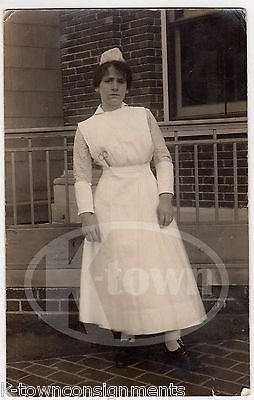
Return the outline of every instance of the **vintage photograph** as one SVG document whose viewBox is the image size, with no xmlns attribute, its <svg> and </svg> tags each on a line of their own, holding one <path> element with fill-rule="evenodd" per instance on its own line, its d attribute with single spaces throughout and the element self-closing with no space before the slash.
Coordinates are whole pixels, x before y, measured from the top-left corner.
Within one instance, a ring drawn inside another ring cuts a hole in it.
<svg viewBox="0 0 254 400">
<path fill-rule="evenodd" d="M 247 104 L 247 11 L 242 8 L 126 8 L 66 8 L 5 10 L 3 14 L 5 181 L 6 267 L 6 382 L 4 389 L 9 396 L 50 397 L 98 397 L 237 396 L 250 394 L 249 331 L 248 143 Z"/>
</svg>

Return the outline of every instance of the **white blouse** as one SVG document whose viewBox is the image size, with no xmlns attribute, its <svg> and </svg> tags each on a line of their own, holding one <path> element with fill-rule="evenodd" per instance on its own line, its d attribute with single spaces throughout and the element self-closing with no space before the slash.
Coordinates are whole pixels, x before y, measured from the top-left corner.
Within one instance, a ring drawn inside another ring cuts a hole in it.
<svg viewBox="0 0 254 400">
<path fill-rule="evenodd" d="M 86 121 L 91 120 L 90 126 L 96 131 L 96 118 L 91 119 L 102 114 L 109 116 L 111 112 L 104 112 L 100 105 L 93 116 L 89 119 L 78 124 L 77 130 L 75 135 L 73 153 L 73 162 L 74 186 L 79 215 L 85 212 L 94 212 L 93 194 L 91 189 L 92 181 L 92 157 L 99 164 L 104 167 L 108 167 L 116 165 L 115 161 L 111 164 L 106 150 L 96 155 L 91 144 L 87 142 L 85 133 L 86 129 Z M 145 110 L 144 114 L 147 118 L 149 128 L 151 137 L 151 151 L 139 160 L 141 165 L 145 161 L 149 162 L 152 159 L 155 165 L 158 188 L 158 193 L 170 193 L 174 194 L 174 179 L 172 159 L 169 151 L 165 143 L 165 140 L 156 120 L 150 110 L 139 107 L 131 107 L 123 103 L 121 108 L 131 113 L 125 114 L 133 125 L 132 115 L 135 119 L 135 110 Z M 142 130 L 142 125 L 137 120 L 136 131 L 137 133 L 130 145 L 125 147 L 125 143 L 119 143 L 118 137 L 115 137 L 117 142 L 114 148 L 121 148 L 125 153 L 132 150 L 139 138 L 138 136 Z M 121 124 L 125 119 L 118 113 L 117 129 L 121 129 Z M 103 141 L 102 135 L 97 135 L 98 140 Z M 114 160 L 118 159 L 113 154 L 112 155 Z M 103 129 L 107 129 L 106 125 Z M 114 113 L 114 118 L 117 116 Z M 107 140 L 110 140 L 108 135 Z M 146 151 L 144 146 L 144 152 Z"/>
</svg>

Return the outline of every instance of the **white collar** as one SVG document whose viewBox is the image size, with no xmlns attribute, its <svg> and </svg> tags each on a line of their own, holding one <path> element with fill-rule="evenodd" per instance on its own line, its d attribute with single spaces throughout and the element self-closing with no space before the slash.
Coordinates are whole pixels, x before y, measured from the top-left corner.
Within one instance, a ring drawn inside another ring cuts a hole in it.
<svg viewBox="0 0 254 400">
<path fill-rule="evenodd" d="M 96 110 L 94 114 L 95 115 L 101 114 L 105 112 L 102 108 L 101 105 L 99 105 Z M 125 103 L 123 101 L 120 108 L 127 106 L 129 106 Z"/>
</svg>

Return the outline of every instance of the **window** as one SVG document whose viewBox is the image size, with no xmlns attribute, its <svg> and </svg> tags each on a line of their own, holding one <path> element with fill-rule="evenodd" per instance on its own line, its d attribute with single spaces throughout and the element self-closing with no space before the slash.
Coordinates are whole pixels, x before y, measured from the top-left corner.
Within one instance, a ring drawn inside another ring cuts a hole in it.
<svg viewBox="0 0 254 400">
<path fill-rule="evenodd" d="M 168 10 L 167 18 L 168 72 L 169 91 L 170 119 L 175 119 L 215 117 L 229 117 L 246 114 L 247 86 L 246 28 L 244 18 L 235 10 L 213 11 L 209 14 L 201 15 L 195 18 L 194 10 L 191 17 L 184 18 L 184 14 L 172 16 L 173 11 Z"/>
</svg>

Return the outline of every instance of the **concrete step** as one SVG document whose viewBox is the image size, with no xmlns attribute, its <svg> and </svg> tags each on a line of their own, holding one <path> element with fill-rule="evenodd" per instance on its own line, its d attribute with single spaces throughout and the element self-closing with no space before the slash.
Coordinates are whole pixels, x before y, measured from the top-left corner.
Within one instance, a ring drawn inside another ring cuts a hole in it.
<svg viewBox="0 0 254 400">
<path fill-rule="evenodd" d="M 79 287 L 80 283 L 80 267 L 74 268 L 61 265 L 56 268 L 40 269 L 36 269 L 30 273 L 27 273 L 23 266 L 17 265 L 16 266 L 8 269 L 6 277 L 7 279 L 7 287 L 24 287 L 24 277 L 31 277 L 32 285 L 34 287 Z M 203 286 L 209 287 L 209 286 L 222 284 L 239 285 L 248 285 L 249 281 L 249 272 L 247 263 L 227 263 L 223 265 L 205 264 L 192 264 L 194 274 L 197 278 L 197 282 Z M 222 275 L 220 267 L 224 269 Z"/>
<path fill-rule="evenodd" d="M 35 255 L 44 248 L 47 253 L 46 247 L 54 240 L 58 239 L 64 235 L 76 230 L 75 234 L 71 239 L 66 238 L 51 255 L 50 260 L 50 265 L 45 263 L 42 258 L 40 263 L 36 263 L 33 278 L 34 285 L 41 287 L 46 285 L 46 280 L 50 286 L 65 286 L 67 282 L 72 286 L 78 286 L 81 261 L 83 241 L 81 234 L 81 229 L 78 225 L 66 226 L 45 224 L 35 228 L 33 227 L 25 226 L 13 229 L 7 229 L 6 238 L 7 248 L 6 246 L 7 285 L 12 287 L 23 286 L 25 273 L 29 264 Z M 234 224 L 216 225 L 212 224 L 202 225 L 181 224 L 179 228 L 181 232 L 190 261 L 197 270 L 209 270 L 212 278 L 208 278 L 216 284 L 221 282 L 218 279 L 224 263 L 229 274 L 229 279 L 231 284 L 248 284 L 248 224 Z"/>
</svg>

